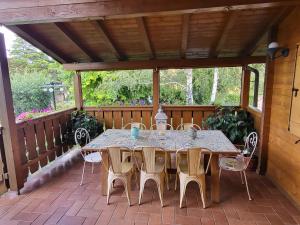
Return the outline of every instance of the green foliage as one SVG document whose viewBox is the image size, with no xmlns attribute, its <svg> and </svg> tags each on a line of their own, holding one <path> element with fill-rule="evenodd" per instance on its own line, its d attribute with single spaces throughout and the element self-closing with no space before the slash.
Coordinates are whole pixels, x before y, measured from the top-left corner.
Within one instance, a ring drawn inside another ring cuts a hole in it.
<svg viewBox="0 0 300 225">
<path fill-rule="evenodd" d="M 14 41 L 12 48 L 9 55 L 9 67 L 11 79 L 14 103 L 15 112 L 17 115 L 23 112 L 34 110 L 39 110 L 48 107 L 50 104 L 51 98 L 50 93 L 43 92 L 42 87 L 45 83 L 52 81 L 58 81 L 63 83 L 68 91 L 66 94 L 68 96 L 67 101 L 63 104 L 59 102 L 58 105 L 59 105 L 58 109 L 63 109 L 70 106 L 74 106 L 73 95 L 73 83 L 72 74 L 63 70 L 62 66 L 51 58 L 21 38 L 17 37 Z"/>
<path fill-rule="evenodd" d="M 49 92 L 44 92 L 41 86 L 47 82 L 46 78 L 38 73 L 25 73 L 21 74 L 13 74 L 11 81 L 13 96 L 14 106 L 15 112 L 17 115 L 23 112 L 31 111 L 32 109 L 39 110 L 46 108 L 50 105 L 51 97 Z"/>
<path fill-rule="evenodd" d="M 233 143 L 238 144 L 242 144 L 249 133 L 255 131 L 254 126 L 254 121 L 250 114 L 246 111 L 241 109 L 236 109 L 232 107 L 224 107 L 218 109 L 214 114 L 208 117 L 204 123 L 204 125 L 208 127 L 208 129 L 215 130 L 221 130 Z"/>
<path fill-rule="evenodd" d="M 89 133 L 91 139 L 95 138 L 103 132 L 103 124 L 98 122 L 95 117 L 89 115 L 84 111 L 76 111 L 72 113 L 71 118 L 71 122 L 68 126 L 67 128 L 67 132 L 65 135 L 66 141 L 67 139 L 68 144 L 75 144 L 75 140 L 74 137 L 75 133 L 78 128 L 85 128 Z M 81 143 L 84 144 L 86 143 Z"/>
</svg>

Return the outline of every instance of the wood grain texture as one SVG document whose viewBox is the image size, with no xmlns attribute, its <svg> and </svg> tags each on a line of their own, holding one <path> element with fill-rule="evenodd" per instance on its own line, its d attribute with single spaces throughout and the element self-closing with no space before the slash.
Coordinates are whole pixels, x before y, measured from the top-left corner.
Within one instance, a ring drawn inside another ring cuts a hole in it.
<svg viewBox="0 0 300 225">
<path fill-rule="evenodd" d="M 266 107 L 271 107 L 269 140 L 267 145 L 268 151 L 267 176 L 271 177 L 288 195 L 292 199 L 300 206 L 300 182 L 299 178 L 300 168 L 300 146 L 295 144 L 295 141 L 299 139 L 288 131 L 288 124 L 293 75 L 293 69 L 286 69 L 289 68 L 294 68 L 296 49 L 296 45 L 300 43 L 300 29 L 298 21 L 300 20 L 300 10 L 298 7 L 279 25 L 278 32 L 278 43 L 291 49 L 290 55 L 286 58 L 280 58 L 275 61 L 274 70 L 274 76 L 273 87 L 272 100 L 272 105 Z"/>
</svg>

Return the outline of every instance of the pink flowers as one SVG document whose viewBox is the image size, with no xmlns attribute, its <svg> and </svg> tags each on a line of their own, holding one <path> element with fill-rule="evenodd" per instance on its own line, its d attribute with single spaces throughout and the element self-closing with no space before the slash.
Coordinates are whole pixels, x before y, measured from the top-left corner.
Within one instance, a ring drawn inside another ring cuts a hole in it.
<svg viewBox="0 0 300 225">
<path fill-rule="evenodd" d="M 23 112 L 16 117 L 16 121 L 32 120 L 32 119 L 37 117 L 42 116 L 51 112 L 52 112 L 52 108 L 50 106 L 44 109 L 38 110 L 40 109 L 33 109 L 32 111 L 28 112 Z"/>
</svg>

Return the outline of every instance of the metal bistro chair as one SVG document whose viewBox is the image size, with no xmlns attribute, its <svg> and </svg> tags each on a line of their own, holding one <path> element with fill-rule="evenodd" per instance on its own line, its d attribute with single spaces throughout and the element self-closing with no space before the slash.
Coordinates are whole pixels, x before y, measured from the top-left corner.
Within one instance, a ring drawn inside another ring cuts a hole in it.
<svg viewBox="0 0 300 225">
<path fill-rule="evenodd" d="M 203 205 L 203 208 L 206 208 L 206 189 L 205 176 L 209 167 L 212 155 L 212 152 L 208 150 L 204 151 L 204 149 L 198 148 L 189 148 L 185 149 L 180 149 L 176 152 L 177 166 L 177 172 L 179 176 L 180 184 L 180 208 L 182 208 L 183 201 L 184 195 L 185 197 L 186 188 L 189 182 L 194 181 L 198 184 Z M 209 154 L 209 160 L 206 169 L 204 169 L 204 154 Z M 182 153 L 185 153 L 187 156 L 187 161 L 181 161 L 182 158 L 178 156 Z M 177 187 L 177 175 L 176 178 L 175 191 Z"/>
<path fill-rule="evenodd" d="M 156 127 L 158 126 L 156 124 L 152 124 L 152 127 L 151 125 L 150 130 L 162 130 L 162 129 L 163 128 L 163 130 L 170 130 L 174 130 L 172 125 L 170 124 L 165 124 L 165 126 L 163 127 Z"/>
<path fill-rule="evenodd" d="M 163 197 L 164 187 L 166 175 L 166 168 L 165 164 L 166 160 L 166 151 L 164 149 L 155 147 L 140 147 L 137 149 L 141 149 L 142 153 L 143 161 L 140 168 L 138 167 L 140 171 L 140 183 L 139 200 L 139 204 L 141 204 L 144 188 L 146 181 L 150 179 L 155 181 L 157 185 L 159 196 L 161 203 L 161 207 L 163 207 Z M 161 153 L 165 153 L 165 154 L 161 154 Z"/>
<path fill-rule="evenodd" d="M 219 168 L 220 166 L 219 176 L 221 176 L 222 169 L 223 170 L 233 171 L 236 172 L 240 172 L 242 183 L 243 185 L 245 179 L 246 188 L 249 200 L 252 200 L 249 190 L 247 178 L 246 174 L 246 170 L 253 155 L 256 149 L 257 144 L 258 140 L 258 136 L 256 132 L 251 132 L 246 139 L 244 148 L 241 153 L 235 157 L 221 157 L 219 160 Z M 245 153 L 250 155 L 248 156 L 244 156 Z"/>
<path fill-rule="evenodd" d="M 108 152 L 109 160 L 108 168 L 104 168 L 108 171 L 107 190 L 107 204 L 109 204 L 109 200 L 112 187 L 115 180 L 121 180 L 124 186 L 129 206 L 131 206 L 131 180 L 134 170 L 134 163 L 132 162 L 122 161 L 122 156 L 124 152 L 128 152 L 132 155 L 133 151 L 125 147 L 113 146 L 106 148 Z"/>
<path fill-rule="evenodd" d="M 121 128 L 124 129 L 131 129 L 132 126 L 135 126 L 142 130 L 146 130 L 146 125 L 142 123 L 138 122 L 131 122 L 133 123 L 128 123 Z M 132 157 L 131 157 L 132 155 L 127 152 L 123 152 L 123 156 L 122 157 L 123 161 L 127 161 L 131 160 L 132 162 Z M 142 158 L 141 154 L 137 153 L 139 155 L 135 156 L 138 157 Z"/>
<path fill-rule="evenodd" d="M 94 171 L 94 163 L 100 163 L 101 161 L 101 157 L 99 152 L 85 152 L 81 151 L 81 154 L 84 160 L 84 162 L 81 179 L 80 185 L 82 185 L 85 171 L 86 162 L 91 163 L 92 165 L 92 174 Z M 90 136 L 88 131 L 84 128 L 79 128 L 75 131 L 75 135 L 74 136 L 76 145 L 80 147 L 80 149 L 82 145 L 86 145 L 87 144 L 90 142 Z"/>
<path fill-rule="evenodd" d="M 129 129 L 133 126 L 137 126 L 138 128 L 142 130 L 146 130 L 146 125 L 142 123 L 138 122 L 131 122 L 133 123 L 128 123 L 123 126 L 122 129 Z"/>
<path fill-rule="evenodd" d="M 201 127 L 199 125 L 192 123 L 183 123 L 179 125 L 178 126 L 176 129 L 177 130 L 187 130 L 192 127 L 196 128 L 197 130 L 201 130 Z"/>
</svg>

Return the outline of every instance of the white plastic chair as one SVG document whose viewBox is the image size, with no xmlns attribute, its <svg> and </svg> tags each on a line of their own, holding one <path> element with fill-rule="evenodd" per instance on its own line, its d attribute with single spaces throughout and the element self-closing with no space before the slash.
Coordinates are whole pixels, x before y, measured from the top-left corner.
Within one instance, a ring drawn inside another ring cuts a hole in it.
<svg viewBox="0 0 300 225">
<path fill-rule="evenodd" d="M 164 149 L 155 147 L 140 147 L 137 149 L 141 149 L 142 153 L 143 160 L 140 168 L 138 167 L 140 171 L 140 183 L 139 200 L 139 204 L 141 204 L 144 188 L 146 181 L 150 179 L 155 181 L 157 185 L 159 196 L 161 203 L 161 207 L 163 207 L 163 200 L 164 184 L 166 176 L 166 168 L 165 164 L 166 160 L 166 152 Z M 136 164 L 139 165 L 138 161 Z M 163 153 L 165 154 L 160 154 Z"/>
<path fill-rule="evenodd" d="M 187 149 L 179 149 L 176 153 L 177 172 L 179 176 L 180 184 L 180 208 L 182 208 L 183 201 L 188 183 L 192 181 L 196 182 L 198 184 L 203 205 L 203 208 L 206 208 L 206 189 L 205 176 L 208 170 L 212 156 L 212 152 L 208 150 L 199 148 L 189 148 Z M 204 154 L 208 154 L 210 155 L 207 167 L 204 170 Z M 187 156 L 187 160 L 183 161 L 181 157 L 178 156 L 182 153 L 185 153 Z M 177 175 L 176 177 L 175 186 L 175 191 L 177 188 Z"/>
<path fill-rule="evenodd" d="M 221 157 L 219 160 L 219 165 L 220 169 L 219 174 L 220 178 L 222 170 L 232 171 L 236 172 L 240 172 L 242 183 L 243 185 L 245 179 L 246 188 L 249 200 L 252 200 L 249 190 L 247 178 L 246 174 L 246 170 L 254 153 L 256 149 L 258 140 L 258 136 L 256 132 L 251 132 L 246 139 L 244 148 L 241 154 L 240 154 L 235 157 Z M 250 151 L 250 156 L 244 156 L 244 153 L 249 153 Z"/>
<path fill-rule="evenodd" d="M 201 130 L 201 127 L 199 125 L 191 123 L 185 123 L 178 125 L 179 126 L 175 129 L 178 130 L 187 130 L 192 127 L 196 128 L 197 130 Z"/>
<path fill-rule="evenodd" d="M 99 152 L 85 152 L 81 151 L 81 154 L 84 160 L 84 162 L 81 179 L 80 185 L 82 185 L 85 171 L 86 162 L 91 163 L 92 165 L 92 174 L 94 171 L 94 163 L 100 163 L 101 161 L 101 157 Z M 84 128 L 79 128 L 75 131 L 75 135 L 74 136 L 76 145 L 80 147 L 81 149 L 81 145 L 85 145 L 89 143 L 90 141 L 90 136 L 88 131 Z"/>
<path fill-rule="evenodd" d="M 112 187 L 115 180 L 121 180 L 124 186 L 129 206 L 131 206 L 131 179 L 133 174 L 134 168 L 134 163 L 132 162 L 122 161 L 122 153 L 126 151 L 127 152 L 129 152 L 132 156 L 132 150 L 129 149 L 125 147 L 111 146 L 113 147 L 107 147 L 108 154 L 109 158 L 109 168 L 104 168 L 108 171 L 107 190 L 107 204 L 109 204 L 109 200 Z"/>
</svg>

